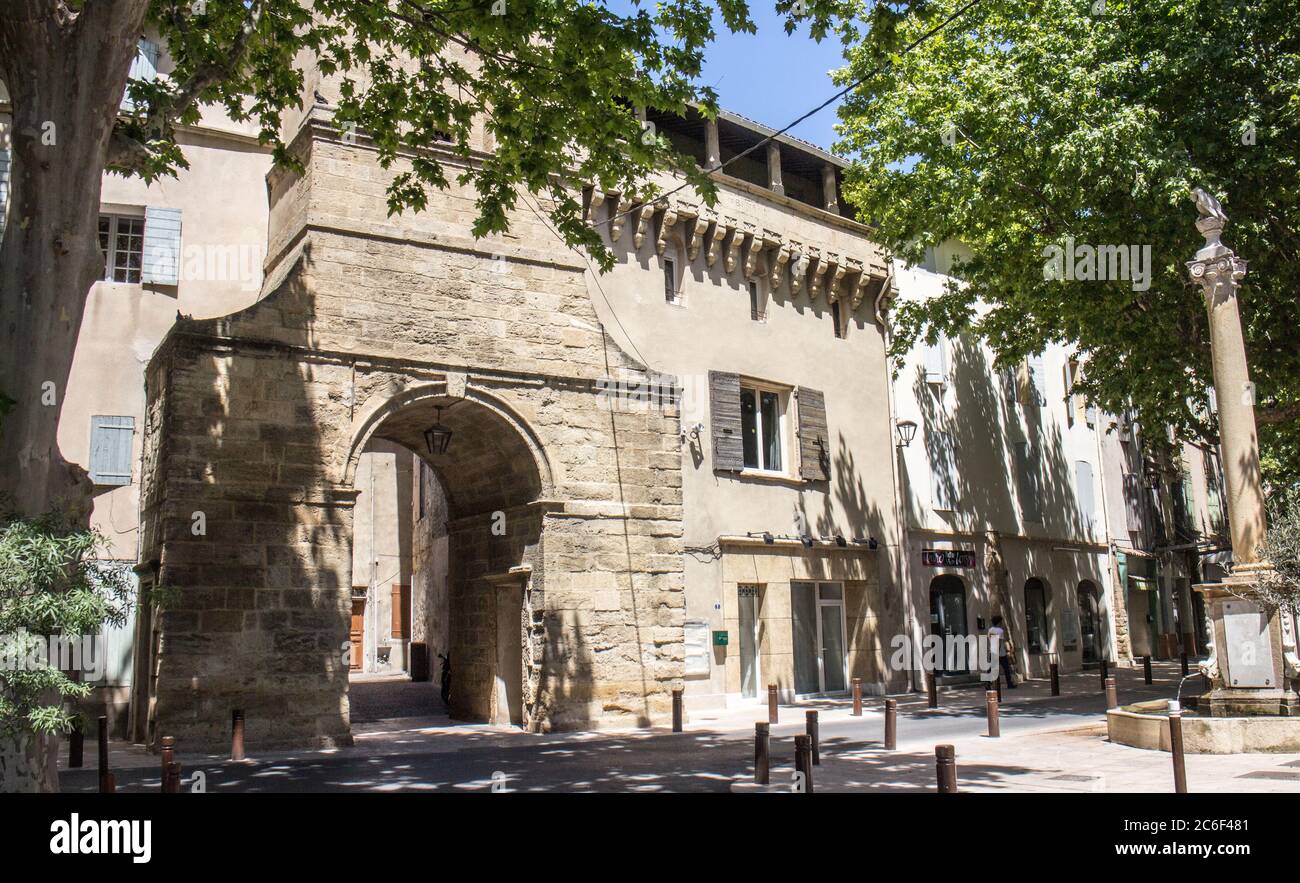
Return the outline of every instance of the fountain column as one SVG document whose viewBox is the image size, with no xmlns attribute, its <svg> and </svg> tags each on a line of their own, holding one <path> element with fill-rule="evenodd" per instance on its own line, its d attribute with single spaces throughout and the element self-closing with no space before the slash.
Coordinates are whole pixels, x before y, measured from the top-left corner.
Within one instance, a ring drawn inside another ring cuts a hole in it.
<svg viewBox="0 0 1300 883">
<path fill-rule="evenodd" d="M 1212 689 L 1206 698 L 1211 716 L 1300 715 L 1300 700 L 1297 696 L 1293 629 L 1276 612 L 1260 605 L 1255 588 L 1271 566 L 1257 555 L 1265 535 L 1266 518 L 1254 408 L 1254 385 L 1250 382 L 1238 303 L 1238 283 L 1246 274 L 1246 263 L 1220 241 L 1227 219 L 1218 200 L 1198 187 L 1192 194 L 1200 214 L 1196 224 L 1206 243 L 1186 265 L 1192 281 L 1200 286 L 1206 298 L 1212 349 L 1212 362 L 1234 563 L 1231 574 L 1220 583 L 1196 586 L 1204 595 L 1213 646 L 1211 656 L 1200 668 L 1211 679 Z"/>
</svg>

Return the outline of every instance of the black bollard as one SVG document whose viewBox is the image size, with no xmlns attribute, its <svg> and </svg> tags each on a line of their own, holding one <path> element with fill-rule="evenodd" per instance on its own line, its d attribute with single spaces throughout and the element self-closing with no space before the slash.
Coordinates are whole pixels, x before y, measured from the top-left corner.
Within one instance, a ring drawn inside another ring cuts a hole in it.
<svg viewBox="0 0 1300 883">
<path fill-rule="evenodd" d="M 885 702 L 885 750 L 896 750 L 897 744 L 897 701 L 893 699 L 887 699 Z"/>
<path fill-rule="evenodd" d="M 755 722 L 755 771 L 754 775 L 755 783 L 765 785 L 769 783 L 770 758 L 770 724 L 766 722 Z"/>
<path fill-rule="evenodd" d="M 937 789 L 939 793 L 957 793 L 957 785 L 955 761 L 955 747 L 947 743 L 935 747 L 936 761 Z"/>
<path fill-rule="evenodd" d="M 806 712 L 806 732 L 809 738 L 811 755 L 813 765 L 820 765 L 818 712 L 815 710 L 810 710 Z"/>
</svg>

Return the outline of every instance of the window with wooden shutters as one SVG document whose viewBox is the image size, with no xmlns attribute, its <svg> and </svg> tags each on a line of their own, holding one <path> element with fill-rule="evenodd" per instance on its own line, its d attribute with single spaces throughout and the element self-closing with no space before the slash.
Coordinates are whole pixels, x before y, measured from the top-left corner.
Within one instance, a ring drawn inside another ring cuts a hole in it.
<svg viewBox="0 0 1300 883">
<path fill-rule="evenodd" d="M 828 431 L 824 394 L 820 391 L 800 386 L 796 391 L 798 406 L 798 431 L 800 458 L 800 477 L 806 480 L 829 480 L 831 470 Z"/>
<path fill-rule="evenodd" d="M 391 584 L 391 638 L 410 639 L 410 584 Z"/>
<path fill-rule="evenodd" d="M 1042 519 L 1039 486 L 1038 452 L 1027 442 L 1016 442 L 1015 447 L 1015 455 L 1017 474 L 1017 481 L 1022 519 L 1028 522 L 1040 523 Z"/>
<path fill-rule="evenodd" d="M 739 374 L 725 372 L 709 371 L 710 391 L 710 417 L 713 453 L 713 469 L 720 471 L 741 471 L 744 467 L 742 432 L 740 379 Z"/>
<path fill-rule="evenodd" d="M 96 415 L 91 418 L 90 460 L 89 467 L 90 476 L 94 484 L 104 486 L 119 486 L 132 484 L 132 446 L 134 427 L 134 418 L 129 416 L 112 416 Z"/>
<path fill-rule="evenodd" d="M 926 438 L 931 474 L 932 505 L 936 510 L 947 511 L 954 510 L 957 491 L 957 472 L 955 462 L 955 448 L 952 435 L 947 432 L 935 431 L 927 433 Z"/>
</svg>

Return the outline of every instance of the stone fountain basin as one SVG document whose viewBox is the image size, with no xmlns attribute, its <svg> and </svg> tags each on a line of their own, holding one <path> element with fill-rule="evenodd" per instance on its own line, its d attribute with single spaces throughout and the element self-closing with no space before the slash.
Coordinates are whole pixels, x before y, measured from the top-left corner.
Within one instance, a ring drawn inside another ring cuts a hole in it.
<svg viewBox="0 0 1300 883">
<path fill-rule="evenodd" d="M 1205 754 L 1269 753 L 1300 753 L 1300 717 L 1204 717 L 1191 713 L 1183 713 L 1184 749 L 1186 753 Z M 1111 742 L 1145 749 L 1170 751 L 1167 705 L 1166 700 L 1151 700 L 1107 710 L 1108 735 Z"/>
</svg>

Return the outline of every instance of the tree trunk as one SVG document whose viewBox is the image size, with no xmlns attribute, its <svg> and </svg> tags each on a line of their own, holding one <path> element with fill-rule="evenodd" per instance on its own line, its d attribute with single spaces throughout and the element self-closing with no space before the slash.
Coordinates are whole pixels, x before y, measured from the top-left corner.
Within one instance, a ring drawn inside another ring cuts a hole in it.
<svg viewBox="0 0 1300 883">
<path fill-rule="evenodd" d="M 15 401 L 0 427 L 0 490 L 22 514 L 34 515 L 59 505 L 88 523 L 92 487 L 85 469 L 64 459 L 57 444 L 58 423 L 88 291 L 103 272 L 97 225 L 103 170 L 117 114 L 149 0 L 94 0 L 75 12 L 59 0 L 0 0 L 0 71 L 12 104 L 10 191 L 6 225 L 0 245 L 0 391 Z M 0 782 L 5 790 L 49 790 L 56 781 L 47 766 L 54 749 L 54 738 L 29 735 L 0 743 Z"/>
</svg>

